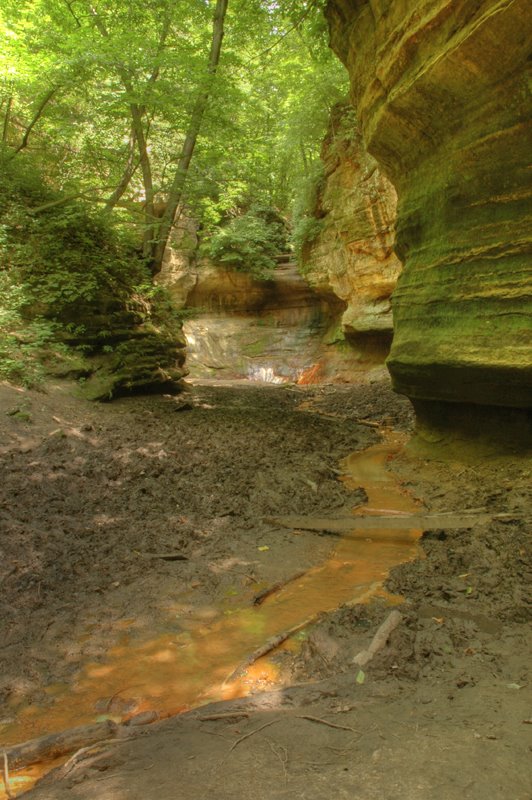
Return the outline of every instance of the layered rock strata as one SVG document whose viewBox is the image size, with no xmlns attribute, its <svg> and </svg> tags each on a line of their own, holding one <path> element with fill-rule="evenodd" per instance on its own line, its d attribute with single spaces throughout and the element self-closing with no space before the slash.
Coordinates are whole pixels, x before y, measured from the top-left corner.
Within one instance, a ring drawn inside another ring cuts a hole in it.
<svg viewBox="0 0 532 800">
<path fill-rule="evenodd" d="M 389 341 L 380 334 L 374 336 L 367 334 L 357 343 L 346 343 L 340 329 L 339 321 L 346 305 L 333 293 L 318 293 L 312 289 L 288 259 L 281 263 L 268 281 L 255 279 L 251 275 L 206 262 L 178 271 L 172 268 L 170 258 L 157 279 L 169 289 L 175 303 L 183 308 L 186 316 L 184 327 L 187 343 L 187 365 L 191 379 L 245 379 L 273 383 L 296 381 L 300 383 L 350 382 L 362 373 L 381 368 L 389 348 Z"/>
<path fill-rule="evenodd" d="M 328 133 L 323 143 L 321 155 L 325 173 L 318 192 L 313 216 L 317 223 L 318 234 L 303 249 L 303 266 L 310 283 L 319 291 L 336 295 L 348 304 L 342 318 L 343 331 L 348 334 L 373 334 L 392 331 L 391 294 L 396 284 L 401 265 L 393 250 L 396 207 L 396 193 L 391 183 L 382 175 L 374 158 L 367 153 L 357 127 L 353 108 L 348 102 L 335 105 L 331 116 Z"/>
<path fill-rule="evenodd" d="M 531 212 L 530 197 L 530 94 L 527 88 L 525 66 L 530 50 L 531 17 L 529 0 L 329 0 L 327 7 L 332 46 L 350 72 L 353 101 L 366 146 L 398 191 L 397 250 L 404 266 L 393 300 L 395 336 L 388 364 L 395 388 L 414 400 L 426 419 L 434 402 L 434 414 L 441 414 L 441 403 L 529 408 L 532 396 Z"/>
<path fill-rule="evenodd" d="M 76 324 L 81 333 L 63 333 L 62 340 L 72 347 L 83 350 L 84 357 L 78 366 L 69 359 L 54 366 L 50 371 L 53 375 L 83 378 L 81 393 L 89 399 L 106 401 L 119 396 L 138 393 L 177 392 L 180 388 L 180 382 L 188 373 L 184 366 L 185 360 L 185 339 L 180 322 L 165 313 L 160 319 L 155 308 L 148 309 L 144 300 L 132 298 L 102 297 L 98 298 L 98 306 L 91 304 L 77 309 Z"/>
</svg>

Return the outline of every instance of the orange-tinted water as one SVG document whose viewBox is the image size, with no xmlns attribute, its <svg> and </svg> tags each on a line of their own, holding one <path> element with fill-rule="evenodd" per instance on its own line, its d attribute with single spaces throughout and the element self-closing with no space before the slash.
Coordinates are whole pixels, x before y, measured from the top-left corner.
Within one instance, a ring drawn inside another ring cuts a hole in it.
<svg viewBox="0 0 532 800">
<path fill-rule="evenodd" d="M 321 611 L 331 610 L 347 602 L 362 602 L 382 590 L 382 583 L 392 566 L 416 557 L 419 531 L 381 528 L 374 536 L 355 533 L 342 537 L 330 558 L 269 598 L 258 609 L 249 605 L 234 609 L 198 609 L 192 619 L 185 620 L 176 606 L 168 619 L 154 622 L 154 636 L 149 639 L 139 639 L 127 622 L 122 624 L 115 645 L 108 653 L 104 663 L 87 663 L 73 684 L 48 687 L 48 694 L 55 699 L 48 708 L 32 706 L 19 710 L 16 721 L 2 732 L 4 743 L 12 743 L 109 717 L 118 721 L 134 713 L 153 709 L 165 716 L 214 700 L 243 696 L 253 690 L 270 687 L 276 680 L 276 667 L 265 659 L 258 661 L 239 679 L 227 682 L 227 678 L 246 657 L 272 636 L 298 625 Z M 353 512 L 397 515 L 418 510 L 415 501 L 401 489 L 386 469 L 386 462 L 402 445 L 400 437 L 389 435 L 383 443 L 345 459 L 342 464 L 347 484 L 354 487 L 364 486 L 369 502 Z M 13 777 L 35 780 L 40 769 Z"/>
</svg>

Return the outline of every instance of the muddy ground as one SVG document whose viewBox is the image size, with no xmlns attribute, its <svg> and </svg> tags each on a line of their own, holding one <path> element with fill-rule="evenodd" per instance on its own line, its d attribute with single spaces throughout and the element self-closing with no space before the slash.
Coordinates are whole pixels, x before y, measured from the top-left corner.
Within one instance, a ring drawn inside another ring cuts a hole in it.
<svg viewBox="0 0 532 800">
<path fill-rule="evenodd" d="M 0 742 L 12 743 L 21 709 L 54 705 L 49 687 L 74 680 L 82 662 L 103 663 L 124 619 L 133 619 L 137 635 L 143 636 L 171 606 L 186 597 L 191 606 L 223 605 L 322 561 L 335 545 L 331 538 L 273 528 L 268 518 L 275 514 L 340 515 L 364 500 L 364 491 L 349 491 L 338 479 L 339 459 L 378 440 L 380 431 L 359 422 L 370 421 L 409 431 L 413 422 L 409 404 L 393 394 L 384 380 L 353 387 L 195 387 L 187 402 L 170 396 L 122 399 L 107 405 L 90 405 L 72 397 L 67 386 L 51 386 L 45 394 L 0 386 L 1 461 Z M 310 631 L 299 652 L 282 654 L 283 668 L 295 686 L 203 708 L 124 733 L 118 743 L 88 754 L 63 777 L 51 775 L 25 797 L 38 799 L 159 800 L 318 798 L 370 800 L 485 800 L 526 800 L 532 795 L 530 771 L 532 704 L 528 677 L 530 557 L 530 463 L 521 457 L 444 460 L 405 453 L 389 465 L 429 510 L 459 511 L 486 507 L 495 519 L 472 527 L 425 531 L 420 559 L 394 569 L 387 588 L 403 596 L 402 622 L 360 677 L 352 657 L 367 646 L 390 610 L 383 599 L 324 615 Z M 188 559 L 169 561 L 152 557 L 167 552 Z"/>
</svg>

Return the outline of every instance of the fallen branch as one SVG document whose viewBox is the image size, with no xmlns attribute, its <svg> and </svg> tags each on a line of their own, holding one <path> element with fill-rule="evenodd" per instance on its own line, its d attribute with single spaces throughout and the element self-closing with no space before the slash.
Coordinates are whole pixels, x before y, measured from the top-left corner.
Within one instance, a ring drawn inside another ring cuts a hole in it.
<svg viewBox="0 0 532 800">
<path fill-rule="evenodd" d="M 180 553 L 139 553 L 140 556 L 147 559 L 157 559 L 169 561 L 184 561 L 188 560 L 188 557 Z"/>
<path fill-rule="evenodd" d="M 476 524 L 494 520 L 509 520 L 523 517 L 510 513 L 489 514 L 477 509 L 467 509 L 457 512 L 441 512 L 398 515 L 394 512 L 382 515 L 372 514 L 359 514 L 351 516 L 333 518 L 292 515 L 288 516 L 264 518 L 266 522 L 285 528 L 326 533 L 332 535 L 341 535 L 362 533 L 372 531 L 372 538 L 381 530 L 400 530 L 409 529 L 424 530 L 438 528 L 457 529 L 469 527 Z"/>
<path fill-rule="evenodd" d="M 267 598 L 276 592 L 282 589 L 290 583 L 298 579 L 306 574 L 306 570 L 303 570 L 290 577 L 285 580 L 278 581 L 278 582 L 256 594 L 253 598 L 253 605 L 260 606 L 264 601 Z"/>
<path fill-rule="evenodd" d="M 356 733 L 360 732 L 351 727 L 339 725 L 328 721 L 324 719 L 309 715 L 297 715 L 297 718 L 303 719 L 322 724 L 332 728 L 349 731 Z"/>
<path fill-rule="evenodd" d="M 321 616 L 321 612 L 319 612 L 300 623 L 287 630 L 282 632 L 271 638 L 259 648 L 258 648 L 228 676 L 224 682 L 224 686 L 241 676 L 245 670 L 259 659 L 273 650 L 293 635 L 309 625 L 314 623 Z"/>
<path fill-rule="evenodd" d="M 230 719 L 234 718 L 243 717 L 248 718 L 250 713 L 243 711 L 240 712 L 236 711 L 228 712 L 216 714 L 206 715 L 196 718 L 200 721 L 212 721 Z"/>
<path fill-rule="evenodd" d="M 11 791 L 9 783 L 9 775 L 8 756 L 5 750 L 3 753 L 3 778 L 5 793 L 8 800 L 12 800 L 15 796 Z"/>
<path fill-rule="evenodd" d="M 362 667 L 369 663 L 373 658 L 385 645 L 391 633 L 401 622 L 403 617 L 397 610 L 393 610 L 378 629 L 368 649 L 360 652 L 354 657 L 353 662 L 359 666 Z"/>
<path fill-rule="evenodd" d="M 104 740 L 111 738 L 117 734 L 119 726 L 110 720 L 106 720 L 105 722 L 73 728 L 59 733 L 51 734 L 27 741 L 23 743 L 6 748 L 4 752 L 4 759 L 8 758 L 12 768 L 16 768 L 54 759 L 66 755 Z"/>
<path fill-rule="evenodd" d="M 241 737 L 237 740 L 231 745 L 230 751 L 235 750 L 236 746 L 248 738 L 279 721 L 280 720 L 276 719 L 268 722 Z"/>
</svg>

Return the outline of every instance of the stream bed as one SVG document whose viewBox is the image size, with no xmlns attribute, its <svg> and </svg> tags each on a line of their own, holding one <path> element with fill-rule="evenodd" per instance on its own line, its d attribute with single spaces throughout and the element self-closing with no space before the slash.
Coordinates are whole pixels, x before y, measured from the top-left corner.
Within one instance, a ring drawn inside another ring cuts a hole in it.
<svg viewBox="0 0 532 800">
<path fill-rule="evenodd" d="M 286 678 L 281 674 L 275 659 L 276 648 L 233 676 L 234 671 L 261 645 L 287 630 L 302 630 L 293 637 L 288 637 L 282 647 L 294 648 L 306 635 L 304 628 L 324 612 L 333 610 L 344 604 L 364 603 L 376 595 L 387 596 L 383 589 L 383 582 L 393 566 L 416 557 L 419 530 L 393 527 L 339 537 L 328 558 L 274 592 L 259 606 L 250 603 L 249 590 L 241 598 L 233 597 L 231 606 L 175 604 L 171 618 L 155 619 L 149 635 L 140 637 L 132 628 L 135 620 L 125 618 L 120 622 L 117 641 L 97 663 L 84 663 L 72 682 L 52 684 L 45 689 L 49 700 L 45 706 L 31 705 L 21 709 L 7 731 L 8 741 L 19 742 L 40 735 L 107 719 L 120 723 L 143 712 L 156 711 L 160 719 L 212 701 L 229 699 L 281 685 Z M 401 449 L 405 436 L 387 432 L 380 443 L 343 459 L 340 465 L 341 479 L 348 488 L 364 489 L 368 502 L 354 509 L 354 517 L 359 513 L 395 516 L 415 512 L 419 506 L 401 487 L 386 468 L 388 461 Z M 13 779 L 26 788 L 51 766 L 43 764 L 20 773 Z M 388 596 L 390 603 L 400 602 L 400 598 Z M 293 536 L 309 535 L 296 530 L 291 532 Z"/>
</svg>

